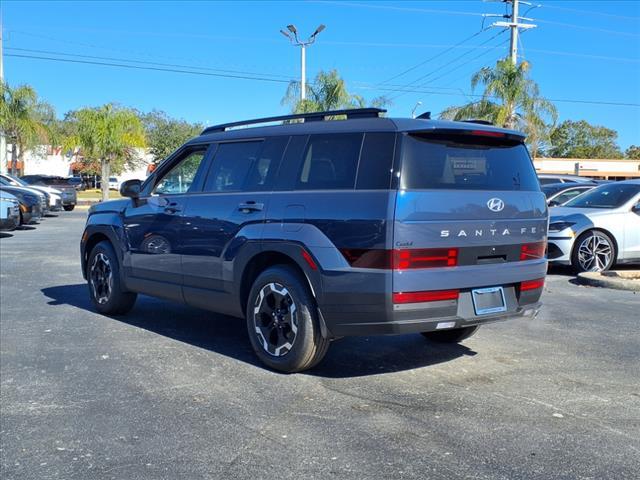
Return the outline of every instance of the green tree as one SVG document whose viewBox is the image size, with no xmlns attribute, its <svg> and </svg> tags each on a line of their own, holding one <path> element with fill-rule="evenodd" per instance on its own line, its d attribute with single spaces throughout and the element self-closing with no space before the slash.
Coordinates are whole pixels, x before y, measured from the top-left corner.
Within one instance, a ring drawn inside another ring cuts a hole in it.
<svg viewBox="0 0 640 480">
<path fill-rule="evenodd" d="M 150 153 L 153 157 L 153 162 L 157 164 L 166 158 L 188 140 L 200 134 L 204 127 L 200 124 L 192 124 L 185 121 L 171 118 L 163 111 L 154 110 L 148 113 L 139 115 L 143 124 Z"/>
<path fill-rule="evenodd" d="M 629 159 L 640 160 L 640 146 L 635 145 L 631 145 L 625 152 L 625 157 Z"/>
<path fill-rule="evenodd" d="M 90 162 L 95 161 L 100 163 L 102 196 L 103 200 L 108 200 L 109 195 L 108 180 L 112 171 L 118 173 L 126 166 L 134 166 L 138 159 L 136 148 L 145 147 L 146 145 L 143 125 L 136 113 L 132 110 L 116 106 L 111 103 L 97 108 L 85 108 L 71 113 L 67 118 L 72 124 L 68 127 L 71 133 L 65 142 L 65 149 L 79 147 L 85 160 Z"/>
<path fill-rule="evenodd" d="M 555 107 L 551 102 L 540 96 L 539 86 L 529 78 L 530 64 L 525 62 L 515 65 L 508 59 L 498 60 L 494 68 L 484 67 L 473 75 L 471 81 L 471 86 L 474 91 L 478 85 L 483 85 L 484 89 L 482 97 L 479 101 L 459 106 L 450 107 L 441 112 L 440 118 L 456 120 L 473 119 L 481 119 L 490 121 L 495 124 L 506 128 L 522 130 L 527 134 L 529 147 L 534 157 L 548 144 L 551 130 L 557 119 L 557 112 Z"/>
<path fill-rule="evenodd" d="M 572 158 L 622 158 L 623 155 L 617 143 L 617 131 L 602 126 L 592 125 L 584 120 L 577 121 L 565 120 L 551 133 L 551 147 L 548 152 L 551 157 Z"/>
<path fill-rule="evenodd" d="M 50 142 L 55 135 L 51 125 L 55 120 L 55 112 L 51 106 L 39 100 L 37 94 L 33 88 L 27 85 L 12 88 L 3 82 L 0 86 L 0 128 L 11 145 L 11 172 L 14 176 L 17 172 L 17 164 L 24 161 L 24 155 L 26 151 L 40 145 Z"/>
<path fill-rule="evenodd" d="M 300 100 L 300 83 L 296 81 L 290 83 L 280 104 L 290 105 L 293 113 L 304 113 L 342 109 L 359 108 L 367 106 L 382 108 L 390 103 L 386 97 L 377 97 L 368 102 L 362 96 L 348 93 L 346 82 L 341 78 L 336 69 L 328 72 L 320 71 L 312 82 L 306 85 L 306 100 Z"/>
</svg>

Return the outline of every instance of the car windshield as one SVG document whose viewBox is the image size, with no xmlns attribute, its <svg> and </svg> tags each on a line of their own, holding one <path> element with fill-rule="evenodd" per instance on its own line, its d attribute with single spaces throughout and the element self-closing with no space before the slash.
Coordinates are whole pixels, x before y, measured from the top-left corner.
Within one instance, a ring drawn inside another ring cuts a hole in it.
<svg viewBox="0 0 640 480">
<path fill-rule="evenodd" d="M 618 184 L 614 183 L 604 185 L 593 189 L 571 200 L 564 205 L 565 207 L 582 208 L 600 208 L 607 209 L 616 208 L 622 206 L 634 196 L 640 192 L 640 184 Z"/>
</svg>

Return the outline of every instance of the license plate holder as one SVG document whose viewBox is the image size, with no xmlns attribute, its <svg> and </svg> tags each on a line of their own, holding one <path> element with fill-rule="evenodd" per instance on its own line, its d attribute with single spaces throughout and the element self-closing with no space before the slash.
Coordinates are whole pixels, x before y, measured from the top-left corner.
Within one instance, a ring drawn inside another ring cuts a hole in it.
<svg viewBox="0 0 640 480">
<path fill-rule="evenodd" d="M 503 287 L 500 286 L 496 287 L 490 287 L 472 290 L 472 297 L 474 308 L 476 315 L 485 315 L 503 312 L 507 310 Z"/>
</svg>

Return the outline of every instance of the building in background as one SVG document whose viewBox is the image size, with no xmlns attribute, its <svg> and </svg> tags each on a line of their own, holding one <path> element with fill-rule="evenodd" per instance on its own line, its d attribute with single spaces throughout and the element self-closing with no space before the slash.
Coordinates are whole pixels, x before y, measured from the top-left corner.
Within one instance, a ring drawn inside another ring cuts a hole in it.
<svg viewBox="0 0 640 480">
<path fill-rule="evenodd" d="M 537 158 L 533 160 L 537 173 L 554 174 L 572 174 L 599 179 L 616 180 L 622 180 L 640 178 L 640 160 L 620 159 L 583 159 L 561 158 Z"/>
<path fill-rule="evenodd" d="M 75 175 L 80 175 L 80 170 L 81 164 L 76 156 L 73 156 L 69 153 L 63 153 L 61 147 L 41 146 L 33 150 L 26 151 L 24 157 L 24 162 L 18 162 L 17 169 L 19 175 L 35 175 L 33 174 L 67 177 Z M 139 164 L 134 169 L 126 169 L 120 174 L 111 174 L 117 178 L 119 183 L 131 179 L 145 179 L 150 171 L 150 166 L 152 163 L 152 155 L 148 154 L 145 149 L 138 149 Z M 8 156 L 1 169 L 4 173 L 11 171 L 11 163 L 10 156 Z M 9 144 L 8 149 L 12 148 Z"/>
</svg>

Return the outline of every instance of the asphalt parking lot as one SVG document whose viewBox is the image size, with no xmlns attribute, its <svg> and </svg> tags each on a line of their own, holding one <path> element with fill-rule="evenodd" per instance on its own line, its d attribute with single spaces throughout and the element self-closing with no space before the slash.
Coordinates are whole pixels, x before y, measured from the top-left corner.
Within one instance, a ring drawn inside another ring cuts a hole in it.
<svg viewBox="0 0 640 480">
<path fill-rule="evenodd" d="M 563 270 L 549 275 L 539 318 L 485 326 L 462 346 L 443 346 L 427 342 L 420 336 L 347 338 L 334 342 L 322 365 L 307 373 L 286 376 L 266 370 L 254 359 L 242 321 L 142 296 L 131 313 L 123 318 L 108 318 L 92 312 L 79 267 L 79 241 L 87 210 L 80 210 L 47 219 L 34 230 L 15 232 L 0 239 L 0 456 L 3 479 L 307 478 L 532 479 L 640 479 L 640 296 L 634 293 L 577 286 Z"/>
</svg>

